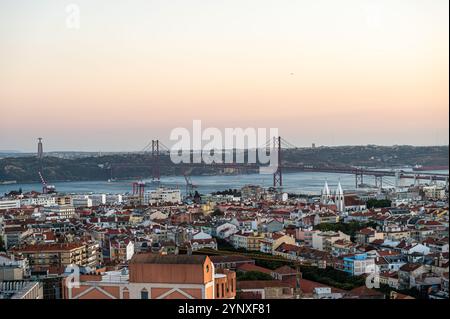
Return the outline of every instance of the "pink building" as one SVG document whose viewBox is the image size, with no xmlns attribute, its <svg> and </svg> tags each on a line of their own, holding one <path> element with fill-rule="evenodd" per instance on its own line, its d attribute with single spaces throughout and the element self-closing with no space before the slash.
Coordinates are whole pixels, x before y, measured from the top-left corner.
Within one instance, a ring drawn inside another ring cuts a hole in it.
<svg viewBox="0 0 450 319">
<path fill-rule="evenodd" d="M 213 264 L 208 256 L 191 255 L 170 255 L 148 254 L 139 254 L 134 256 L 130 262 L 128 270 L 89 275 L 81 275 L 79 285 L 69 285 L 64 279 L 64 299 L 71 299 L 234 299 L 236 292 L 236 279 L 235 272 L 227 270 L 215 271 Z"/>
</svg>

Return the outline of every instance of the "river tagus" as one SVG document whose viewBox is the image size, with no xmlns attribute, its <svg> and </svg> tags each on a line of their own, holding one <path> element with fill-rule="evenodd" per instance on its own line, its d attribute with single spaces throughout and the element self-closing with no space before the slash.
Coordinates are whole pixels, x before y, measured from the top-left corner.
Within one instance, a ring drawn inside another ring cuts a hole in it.
<svg viewBox="0 0 450 319">
<path fill-rule="evenodd" d="M 343 188 L 348 191 L 355 189 L 355 179 L 354 175 L 328 173 L 297 172 L 295 173 L 283 173 L 283 191 L 290 193 L 305 194 L 314 195 L 319 194 L 326 180 L 333 192 L 340 180 Z M 202 194 L 208 194 L 212 192 L 230 189 L 238 189 L 245 185 L 251 184 L 266 187 L 272 186 L 272 175 L 256 174 L 246 174 L 244 175 L 199 176 L 191 176 L 192 183 L 197 186 L 197 190 Z M 101 193 L 122 194 L 131 192 L 133 180 L 121 180 L 119 181 L 99 181 L 55 182 L 48 181 L 49 184 L 55 185 L 58 192 L 63 193 Z M 14 184 L 0 185 L 0 195 L 11 191 L 22 189 L 23 192 L 36 191 L 41 191 L 41 183 L 18 183 Z M 185 180 L 183 176 L 162 176 L 160 185 L 165 187 L 178 188 L 184 191 L 185 187 Z M 387 177 L 383 179 L 383 187 L 393 187 L 394 183 L 394 178 Z M 156 189 L 157 185 L 151 183 L 150 179 L 144 179 L 147 185 L 146 190 Z M 375 185 L 374 177 L 367 176 L 364 179 L 364 184 Z M 399 186 L 408 186 L 412 184 L 413 180 L 402 179 Z M 437 171 L 434 173 L 444 173 L 448 174 L 448 171 Z"/>
</svg>

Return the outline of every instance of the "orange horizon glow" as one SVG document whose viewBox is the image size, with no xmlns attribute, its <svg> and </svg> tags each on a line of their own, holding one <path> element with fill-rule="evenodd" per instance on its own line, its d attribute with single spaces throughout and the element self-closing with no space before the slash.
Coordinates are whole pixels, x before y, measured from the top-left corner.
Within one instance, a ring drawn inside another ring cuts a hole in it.
<svg viewBox="0 0 450 319">
<path fill-rule="evenodd" d="M 65 4 L 48 0 L 36 2 L 7 0 L 0 3 L 0 149 L 35 150 L 36 137 L 43 136 L 47 150 L 140 150 L 150 139 L 158 138 L 167 143 L 171 129 L 182 126 L 191 129 L 193 119 L 200 119 L 205 127 L 276 127 L 286 139 L 299 146 L 318 145 L 377 144 L 448 145 L 449 85 L 448 1 L 402 0 L 282 1 L 203 1 L 199 0 L 179 1 L 73 1 L 81 7 L 81 26 L 78 31 L 65 28 Z"/>
</svg>

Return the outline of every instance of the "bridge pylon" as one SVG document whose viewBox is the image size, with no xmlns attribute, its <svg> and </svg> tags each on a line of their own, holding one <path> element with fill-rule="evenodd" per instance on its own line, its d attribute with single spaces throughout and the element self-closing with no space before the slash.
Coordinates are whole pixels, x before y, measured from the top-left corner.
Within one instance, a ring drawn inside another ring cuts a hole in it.
<svg viewBox="0 0 450 319">
<path fill-rule="evenodd" d="M 152 158 L 152 182 L 160 182 L 160 155 L 159 140 L 152 140 L 152 154 L 151 152 Z"/>
<path fill-rule="evenodd" d="M 277 154 L 278 164 L 277 169 L 273 175 L 273 187 L 281 189 L 283 185 L 282 171 L 281 166 L 281 147 L 282 149 L 281 142 L 281 136 L 276 137 L 278 138 L 274 137 L 273 144 L 274 150 L 277 150 Z"/>
</svg>

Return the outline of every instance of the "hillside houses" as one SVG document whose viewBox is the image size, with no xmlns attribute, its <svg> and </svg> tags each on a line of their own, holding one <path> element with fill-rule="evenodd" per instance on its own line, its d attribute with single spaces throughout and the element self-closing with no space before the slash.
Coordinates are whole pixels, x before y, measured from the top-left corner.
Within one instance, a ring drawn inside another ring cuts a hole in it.
<svg viewBox="0 0 450 319">
<path fill-rule="evenodd" d="M 372 274 L 378 276 L 380 282 L 395 290 L 416 289 L 420 294 L 441 296 L 448 294 L 448 264 L 449 258 L 448 209 L 431 202 L 412 202 L 395 207 L 367 208 L 362 196 L 343 192 L 344 200 L 337 203 L 333 193 L 328 197 L 303 197 L 278 200 L 276 196 L 253 196 L 261 189 L 249 187 L 245 200 L 220 196 L 209 196 L 207 201 L 195 203 L 160 203 L 156 205 L 132 205 L 125 196 L 118 202 L 95 201 L 84 207 L 79 199 L 68 215 L 53 207 L 60 202 L 61 206 L 71 204 L 70 195 L 45 201 L 41 194 L 35 205 L 28 203 L 26 207 L 16 207 L 0 210 L 0 233 L 6 256 L 10 261 L 13 256 L 29 266 L 29 274 L 52 272 L 59 272 L 54 266 L 65 265 L 66 261 L 55 258 L 53 247 L 60 249 L 60 253 L 84 266 L 88 265 L 94 269 L 108 267 L 115 270 L 126 267 L 135 255 L 150 253 L 165 255 L 196 255 L 209 254 L 216 268 L 237 269 L 241 272 L 259 271 L 271 276 L 274 280 L 266 280 L 269 289 L 261 284 L 247 281 L 238 285 L 247 295 L 269 296 L 273 291 L 273 296 L 292 299 L 296 288 L 297 272 L 290 261 L 300 265 L 333 270 L 352 278 Z M 336 288 L 304 280 L 308 298 L 355 298 L 359 292 L 371 298 L 381 297 L 362 289 L 343 291 Z M 286 265 L 263 271 L 250 256 L 256 256 L 266 260 L 286 261 Z M 41 262 L 32 251 L 41 251 L 49 256 L 51 262 Z"/>
</svg>

